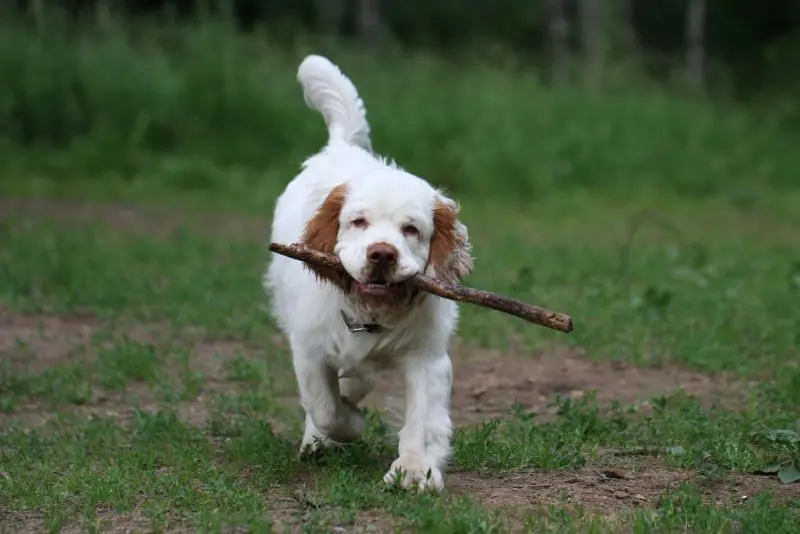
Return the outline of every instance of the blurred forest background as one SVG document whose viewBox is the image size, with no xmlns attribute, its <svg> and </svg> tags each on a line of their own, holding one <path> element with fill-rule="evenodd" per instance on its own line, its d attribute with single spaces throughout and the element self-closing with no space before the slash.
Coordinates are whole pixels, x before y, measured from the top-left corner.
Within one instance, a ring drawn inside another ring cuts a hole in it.
<svg viewBox="0 0 800 534">
<path fill-rule="evenodd" d="M 288 178 L 302 158 L 324 142 L 324 131 L 304 107 L 293 75 L 304 53 L 326 53 L 353 78 L 367 104 L 379 152 L 391 154 L 413 170 L 458 191 L 482 192 L 501 182 L 511 194 L 540 195 L 555 187 L 655 187 L 700 196 L 724 191 L 745 197 L 764 185 L 781 188 L 797 186 L 795 149 L 800 138 L 800 2 L 789 0 L 541 0 L 427 0 L 205 0 L 19 0 L 3 9 L 0 33 L 0 118 L 3 151 L 18 169 L 41 169 L 40 175 L 115 176 L 129 182 L 174 156 L 168 175 L 177 187 L 203 188 L 223 179 L 246 188 L 260 180 L 253 171 L 268 169 Z"/>
</svg>

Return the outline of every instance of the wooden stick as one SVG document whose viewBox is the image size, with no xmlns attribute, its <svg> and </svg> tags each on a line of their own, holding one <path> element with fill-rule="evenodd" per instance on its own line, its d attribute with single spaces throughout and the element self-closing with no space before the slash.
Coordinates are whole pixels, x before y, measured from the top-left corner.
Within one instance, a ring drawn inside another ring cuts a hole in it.
<svg viewBox="0 0 800 534">
<path fill-rule="evenodd" d="M 573 323 L 570 316 L 529 304 L 491 292 L 443 282 L 421 274 L 416 274 L 408 280 L 411 285 L 419 289 L 446 299 L 472 304 L 496 310 L 518 317 L 535 324 L 569 334 L 573 329 Z M 346 272 L 337 256 L 325 253 L 297 244 L 285 245 L 272 242 L 269 247 L 271 251 L 300 261 L 330 268 L 340 272 Z"/>
</svg>

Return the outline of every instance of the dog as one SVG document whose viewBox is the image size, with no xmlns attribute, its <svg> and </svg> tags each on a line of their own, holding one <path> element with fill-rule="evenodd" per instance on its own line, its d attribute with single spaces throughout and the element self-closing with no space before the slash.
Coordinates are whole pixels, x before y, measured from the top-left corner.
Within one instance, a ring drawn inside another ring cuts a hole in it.
<svg viewBox="0 0 800 534">
<path fill-rule="evenodd" d="M 297 75 L 307 106 L 323 115 L 329 138 L 322 150 L 304 161 L 299 172 L 276 200 L 271 230 L 271 242 L 298 243 L 339 257 L 347 274 L 273 255 L 262 280 L 276 322 L 289 341 L 302 406 L 306 415 L 300 455 L 319 454 L 332 445 L 350 442 L 360 437 L 366 422 L 358 403 L 374 388 L 377 373 L 392 367 L 402 373 L 405 389 L 403 425 L 398 434 L 398 454 L 383 480 L 401 487 L 440 491 L 444 488 L 443 472 L 451 454 L 452 424 L 450 414 L 452 364 L 447 350 L 459 318 L 457 303 L 419 291 L 407 283 L 418 272 L 449 282 L 459 282 L 471 273 L 474 264 L 467 229 L 459 219 L 459 204 L 426 181 L 373 152 L 365 107 L 353 83 L 335 64 L 320 55 L 309 55 L 299 64 Z"/>
</svg>

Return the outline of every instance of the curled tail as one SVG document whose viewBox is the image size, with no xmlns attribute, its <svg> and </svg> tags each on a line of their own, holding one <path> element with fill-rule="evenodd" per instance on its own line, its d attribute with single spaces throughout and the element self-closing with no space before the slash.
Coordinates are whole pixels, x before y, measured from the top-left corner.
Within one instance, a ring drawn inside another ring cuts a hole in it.
<svg viewBox="0 0 800 534">
<path fill-rule="evenodd" d="M 329 143 L 338 141 L 370 150 L 370 128 L 366 118 L 366 109 L 354 85 L 348 77 L 343 74 L 339 68 L 327 59 L 318 55 L 308 55 L 298 67 L 297 78 L 303 88 L 305 101 L 309 107 L 319 112 L 323 117 L 329 132 Z"/>
</svg>

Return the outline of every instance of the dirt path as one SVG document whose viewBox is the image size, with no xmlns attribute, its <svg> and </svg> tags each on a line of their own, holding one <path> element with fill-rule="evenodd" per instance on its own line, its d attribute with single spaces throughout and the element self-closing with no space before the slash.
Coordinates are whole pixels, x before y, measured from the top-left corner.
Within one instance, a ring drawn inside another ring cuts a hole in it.
<svg viewBox="0 0 800 534">
<path fill-rule="evenodd" d="M 30 198 L 0 198 L 0 220 L 5 217 L 18 217 L 24 219 L 46 219 L 55 220 L 67 224 L 79 224 L 91 222 L 97 222 L 114 229 L 156 238 L 165 238 L 184 228 L 196 230 L 207 236 L 215 236 L 237 241 L 254 241 L 263 242 L 268 236 L 269 222 L 267 218 L 248 217 L 230 214 L 191 214 L 167 205 L 143 205 L 124 203 L 88 203 L 80 201 L 57 200 Z"/>
<path fill-rule="evenodd" d="M 554 414 L 552 404 L 557 396 L 579 398 L 593 391 L 602 406 L 616 400 L 624 404 L 639 403 L 646 410 L 652 397 L 681 390 L 704 401 L 735 405 L 738 399 L 736 392 L 747 386 L 730 380 L 671 367 L 643 369 L 620 363 L 591 361 L 581 350 L 561 347 L 512 355 L 455 342 L 452 352 L 454 375 L 452 398 L 453 417 L 456 424 L 463 425 L 501 416 L 515 405 L 544 419 Z M 191 367 L 205 377 L 205 391 L 223 391 L 231 385 L 226 382 L 223 369 L 238 355 L 260 358 L 266 348 L 252 344 L 210 339 L 200 330 L 173 331 L 167 323 L 143 324 L 105 324 L 91 317 L 22 316 L 0 308 L 0 353 L 14 370 L 26 374 L 40 373 L 55 365 L 76 362 L 91 356 L 90 352 L 97 349 L 96 335 L 102 332 L 106 344 L 125 336 L 132 340 L 147 343 L 170 343 L 178 339 L 190 349 Z M 129 407 L 132 399 L 147 406 L 156 403 L 148 387 L 133 387 L 127 389 L 124 399 L 115 394 L 95 393 L 91 403 L 111 412 L 118 408 Z M 388 373 L 365 401 L 367 406 L 384 408 L 387 394 L 391 401 L 402 398 L 397 376 Z M 294 381 L 283 340 L 277 335 L 271 343 L 282 355 L 282 368 L 286 375 L 282 382 L 292 386 L 279 393 L 288 399 L 294 396 Z M 31 423 L 39 418 L 37 405 L 21 408 L 16 415 L 29 414 Z M 197 406 L 192 420 L 199 424 L 203 419 Z"/>
</svg>

